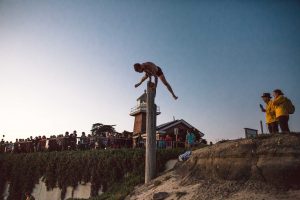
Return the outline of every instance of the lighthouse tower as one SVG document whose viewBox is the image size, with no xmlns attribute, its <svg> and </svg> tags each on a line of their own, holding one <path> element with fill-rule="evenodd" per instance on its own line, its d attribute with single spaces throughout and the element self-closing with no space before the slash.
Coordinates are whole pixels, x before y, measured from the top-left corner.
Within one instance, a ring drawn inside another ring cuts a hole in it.
<svg viewBox="0 0 300 200">
<path fill-rule="evenodd" d="M 137 99 L 137 106 L 136 106 L 131 109 L 130 116 L 134 116 L 135 117 L 133 131 L 133 135 L 146 133 L 146 122 L 147 100 L 147 96 L 146 89 L 143 94 Z M 160 114 L 160 110 L 158 106 L 157 107 L 157 115 L 159 115 Z"/>
</svg>

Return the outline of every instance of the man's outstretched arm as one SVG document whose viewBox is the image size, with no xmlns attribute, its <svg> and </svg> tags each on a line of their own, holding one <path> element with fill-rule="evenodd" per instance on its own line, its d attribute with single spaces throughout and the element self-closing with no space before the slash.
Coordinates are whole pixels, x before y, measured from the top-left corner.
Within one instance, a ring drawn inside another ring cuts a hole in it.
<svg viewBox="0 0 300 200">
<path fill-rule="evenodd" d="M 146 73 L 142 78 L 140 82 L 135 85 L 136 88 L 142 84 L 148 77 L 148 76 Z"/>
</svg>

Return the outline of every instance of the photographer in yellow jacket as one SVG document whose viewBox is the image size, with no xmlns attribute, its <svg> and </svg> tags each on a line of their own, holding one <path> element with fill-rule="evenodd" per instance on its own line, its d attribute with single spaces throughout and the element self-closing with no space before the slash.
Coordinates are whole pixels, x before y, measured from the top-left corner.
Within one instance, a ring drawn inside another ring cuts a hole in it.
<svg viewBox="0 0 300 200">
<path fill-rule="evenodd" d="M 273 104 L 275 108 L 276 119 L 278 120 L 279 125 L 282 132 L 290 132 L 289 125 L 288 126 L 289 116 L 288 107 L 287 101 L 288 101 L 286 97 L 285 97 L 283 93 L 280 89 L 277 89 L 273 91 L 274 101 L 273 99 Z"/>
<path fill-rule="evenodd" d="M 269 133 L 273 134 L 274 133 L 278 133 L 279 131 L 278 127 L 278 123 L 276 119 L 275 110 L 275 108 L 273 104 L 272 98 L 270 94 L 271 93 L 263 93 L 263 95 L 261 96 L 266 105 L 266 108 L 265 108 L 260 104 L 261 111 L 266 113 L 266 122 L 269 132 Z"/>
</svg>

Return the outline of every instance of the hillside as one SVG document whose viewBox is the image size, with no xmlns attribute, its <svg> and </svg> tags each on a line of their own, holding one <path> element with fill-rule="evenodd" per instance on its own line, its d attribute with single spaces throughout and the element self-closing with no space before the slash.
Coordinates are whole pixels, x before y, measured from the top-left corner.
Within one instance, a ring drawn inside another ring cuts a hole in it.
<svg viewBox="0 0 300 200">
<path fill-rule="evenodd" d="M 180 199 L 185 200 L 200 199 L 227 199 L 229 200 L 262 199 L 266 200 L 287 199 L 291 200 L 300 199 L 300 134 L 289 134 L 263 135 L 256 139 L 243 139 L 228 141 L 224 141 L 217 144 L 194 151 L 190 159 L 185 162 L 177 163 L 174 169 L 160 176 L 149 184 L 137 187 L 126 199 Z"/>
</svg>

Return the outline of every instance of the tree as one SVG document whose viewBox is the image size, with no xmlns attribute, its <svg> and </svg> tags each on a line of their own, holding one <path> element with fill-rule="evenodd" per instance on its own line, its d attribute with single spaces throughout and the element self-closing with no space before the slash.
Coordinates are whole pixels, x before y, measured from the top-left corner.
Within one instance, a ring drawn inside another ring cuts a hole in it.
<svg viewBox="0 0 300 200">
<path fill-rule="evenodd" d="M 105 137 L 106 135 L 106 133 L 115 133 L 115 128 L 113 127 L 117 125 L 105 125 L 101 123 L 96 123 L 92 125 L 92 129 L 91 131 L 93 136 L 100 136 Z"/>
</svg>

